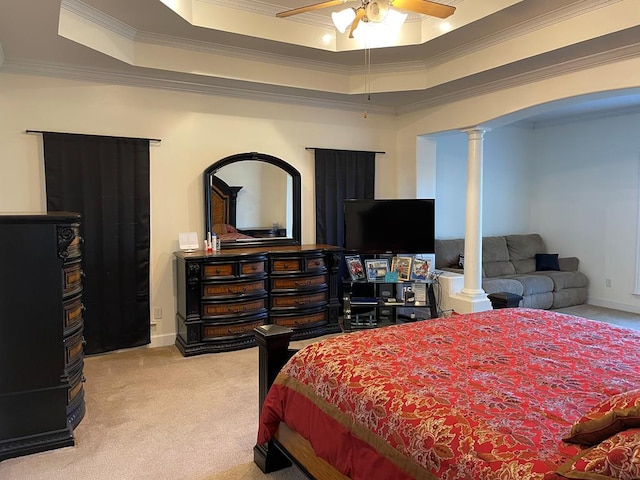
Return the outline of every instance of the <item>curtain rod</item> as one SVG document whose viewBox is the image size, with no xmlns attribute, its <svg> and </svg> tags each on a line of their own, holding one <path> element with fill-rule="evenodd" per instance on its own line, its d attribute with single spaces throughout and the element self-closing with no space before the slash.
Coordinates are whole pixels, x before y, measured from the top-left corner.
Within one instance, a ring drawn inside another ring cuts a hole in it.
<svg viewBox="0 0 640 480">
<path fill-rule="evenodd" d="M 39 134 L 50 133 L 61 134 L 61 132 L 55 132 L 36 130 L 29 130 L 29 129 L 25 131 L 25 133 L 30 134 Z M 146 138 L 124 137 L 119 137 L 121 138 L 125 138 L 138 139 L 147 140 L 150 142 L 160 143 L 161 141 L 160 139 Z M 89 135 L 98 136 L 100 135 L 90 134 L 86 134 Z M 72 134 L 75 135 L 82 135 L 80 134 Z"/>
<path fill-rule="evenodd" d="M 328 150 L 339 151 L 360 152 L 367 153 L 382 154 L 386 154 L 386 152 L 382 151 L 371 151 L 351 150 L 346 150 L 336 149 L 317 147 L 305 147 L 306 150 Z"/>
</svg>

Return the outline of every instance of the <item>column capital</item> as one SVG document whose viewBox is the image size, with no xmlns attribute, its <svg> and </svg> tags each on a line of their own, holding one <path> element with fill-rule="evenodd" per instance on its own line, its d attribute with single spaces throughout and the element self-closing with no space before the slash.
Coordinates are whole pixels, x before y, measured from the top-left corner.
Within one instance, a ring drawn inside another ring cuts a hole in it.
<svg viewBox="0 0 640 480">
<path fill-rule="evenodd" d="M 462 129 L 461 130 L 462 133 L 466 133 L 470 138 L 482 138 L 484 134 L 492 129 L 485 127 L 473 126 L 475 127 L 470 127 Z"/>
</svg>

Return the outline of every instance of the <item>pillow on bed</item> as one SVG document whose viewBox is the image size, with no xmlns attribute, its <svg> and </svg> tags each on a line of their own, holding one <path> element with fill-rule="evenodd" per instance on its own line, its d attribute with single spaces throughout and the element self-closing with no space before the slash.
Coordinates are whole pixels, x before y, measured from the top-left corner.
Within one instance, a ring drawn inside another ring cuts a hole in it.
<svg viewBox="0 0 640 480">
<path fill-rule="evenodd" d="M 217 235 L 219 235 L 229 233 L 238 233 L 236 228 L 229 224 L 220 223 L 216 223 L 213 227 L 213 232 Z"/>
<path fill-rule="evenodd" d="M 565 477 L 575 479 L 640 479 L 640 429 L 630 429 L 621 432 L 607 439 L 595 446 L 584 450 L 579 454 L 564 464 L 556 472 Z"/>
<path fill-rule="evenodd" d="M 559 255 L 557 254 L 537 253 L 539 254 L 535 254 L 536 271 L 543 271 L 556 270 L 556 271 L 560 270 L 558 258 Z"/>
<path fill-rule="evenodd" d="M 591 408 L 583 417 L 573 424 L 568 436 L 562 439 L 567 442 L 588 445 L 594 445 L 619 432 L 628 428 L 640 427 L 640 388 L 615 395 Z"/>
</svg>

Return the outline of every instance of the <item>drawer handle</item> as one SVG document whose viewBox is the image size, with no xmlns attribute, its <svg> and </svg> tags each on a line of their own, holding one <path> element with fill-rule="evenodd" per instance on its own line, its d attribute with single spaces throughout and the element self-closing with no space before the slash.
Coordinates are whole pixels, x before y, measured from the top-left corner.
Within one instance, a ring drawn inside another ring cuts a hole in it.
<svg viewBox="0 0 640 480">
<path fill-rule="evenodd" d="M 80 270 L 80 275 L 83 279 L 85 276 L 85 272 L 82 270 Z"/>
<path fill-rule="evenodd" d="M 80 308 L 82 312 L 86 311 L 86 308 L 84 304 L 82 302 Z"/>
<path fill-rule="evenodd" d="M 295 285 L 298 286 L 308 286 L 312 283 L 308 280 L 304 281 L 299 281 L 295 282 Z"/>
<path fill-rule="evenodd" d="M 288 269 L 289 268 L 289 264 L 285 263 L 284 266 L 285 269 Z"/>
<path fill-rule="evenodd" d="M 257 265 L 254 265 L 251 267 L 253 271 L 257 271 L 258 269 Z"/>
<path fill-rule="evenodd" d="M 83 237 L 82 236 L 78 236 L 79 240 L 79 243 L 84 244 L 85 241 Z"/>
<path fill-rule="evenodd" d="M 228 287 L 227 289 L 228 293 L 246 293 L 247 289 L 244 285 L 243 287 L 238 288 Z"/>
<path fill-rule="evenodd" d="M 309 302 L 309 299 L 303 299 L 301 300 L 297 300 L 294 302 L 298 305 L 303 305 Z"/>
<path fill-rule="evenodd" d="M 81 378 L 81 382 L 84 383 L 86 383 L 86 379 L 87 380 L 85 376 L 83 375 Z"/>
<path fill-rule="evenodd" d="M 316 260 L 313 264 L 315 266 L 319 266 L 321 263 L 320 262 Z"/>
<path fill-rule="evenodd" d="M 81 341 L 83 348 L 87 343 L 84 337 L 82 337 L 82 341 Z"/>
<path fill-rule="evenodd" d="M 221 271 L 218 267 L 215 271 L 216 274 L 220 274 Z"/>
</svg>

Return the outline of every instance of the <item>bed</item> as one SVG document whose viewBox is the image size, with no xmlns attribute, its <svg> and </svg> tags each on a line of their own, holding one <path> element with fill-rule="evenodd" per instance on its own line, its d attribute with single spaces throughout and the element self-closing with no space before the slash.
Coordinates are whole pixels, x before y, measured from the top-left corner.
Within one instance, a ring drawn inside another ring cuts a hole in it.
<svg viewBox="0 0 640 480">
<path fill-rule="evenodd" d="M 243 188 L 240 186 L 229 186 L 225 181 L 214 175 L 212 178 L 210 187 L 211 209 L 211 217 L 210 222 L 213 231 L 221 241 L 248 239 L 253 239 L 254 237 L 239 232 L 236 228 L 236 216 L 237 198 L 238 192 Z"/>
<path fill-rule="evenodd" d="M 517 308 L 467 314 L 341 335 L 313 343 L 295 353 L 288 348 L 289 332 L 277 326 L 267 325 L 255 330 L 260 350 L 260 419 L 254 459 L 265 473 L 295 462 L 310 478 L 399 479 L 485 479 L 640 478 L 640 332 L 551 311 Z"/>
</svg>

